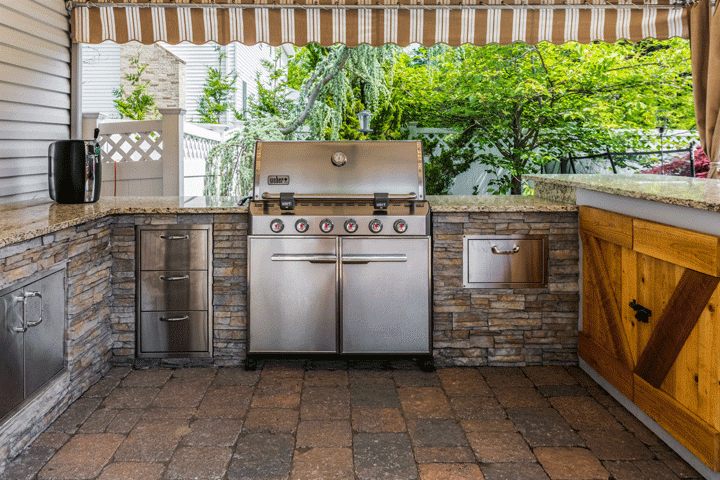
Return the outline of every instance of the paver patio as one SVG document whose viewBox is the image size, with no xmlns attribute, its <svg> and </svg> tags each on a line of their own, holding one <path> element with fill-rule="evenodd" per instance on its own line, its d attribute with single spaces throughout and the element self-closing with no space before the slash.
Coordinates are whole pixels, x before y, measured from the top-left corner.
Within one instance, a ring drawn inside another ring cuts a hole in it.
<svg viewBox="0 0 720 480">
<path fill-rule="evenodd" d="M 693 479 L 701 477 L 577 367 L 469 367 L 440 369 L 428 374 L 406 361 L 350 362 L 266 361 L 254 373 L 232 368 L 160 369 L 137 370 L 114 368 L 72 405 L 37 440 L 9 465 L 1 478 L 16 480 L 173 480 L 378 479 L 463 480 L 569 480 L 594 479 L 635 480 Z"/>
</svg>

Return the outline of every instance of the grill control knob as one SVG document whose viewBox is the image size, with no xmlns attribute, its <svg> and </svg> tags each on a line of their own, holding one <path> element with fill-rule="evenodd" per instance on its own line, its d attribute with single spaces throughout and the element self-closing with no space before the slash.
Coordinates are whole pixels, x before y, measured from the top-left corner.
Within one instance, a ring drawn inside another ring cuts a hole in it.
<svg viewBox="0 0 720 480">
<path fill-rule="evenodd" d="M 404 233 L 406 232 L 408 227 L 406 221 L 405 221 L 401 219 L 395 221 L 393 227 L 396 232 L 400 234 Z"/>
<path fill-rule="evenodd" d="M 344 224 L 344 228 L 347 233 L 354 233 L 358 230 L 358 226 L 357 222 L 353 219 L 348 219 Z"/>
<path fill-rule="evenodd" d="M 320 222 L 320 230 L 324 233 L 330 233 L 333 229 L 334 225 L 329 219 L 325 219 Z"/>
<path fill-rule="evenodd" d="M 276 218 L 271 221 L 270 226 L 272 232 L 277 233 L 281 232 L 284 228 L 284 224 L 282 220 Z"/>
<path fill-rule="evenodd" d="M 382 230 L 383 226 L 380 220 L 376 219 L 372 219 L 369 224 L 369 228 L 372 233 L 378 233 Z"/>
<path fill-rule="evenodd" d="M 305 233 L 309 228 L 309 223 L 304 219 L 299 219 L 295 224 L 295 226 L 296 230 L 300 233 Z"/>
</svg>

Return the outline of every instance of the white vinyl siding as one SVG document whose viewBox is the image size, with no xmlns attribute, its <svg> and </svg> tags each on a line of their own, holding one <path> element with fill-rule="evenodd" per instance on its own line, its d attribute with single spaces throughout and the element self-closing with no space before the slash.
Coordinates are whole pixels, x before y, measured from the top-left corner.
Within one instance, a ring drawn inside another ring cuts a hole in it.
<svg viewBox="0 0 720 480">
<path fill-rule="evenodd" d="M 121 81 L 120 62 L 120 45 L 110 42 L 94 45 L 82 44 L 82 111 L 87 113 L 94 112 L 102 113 L 111 118 L 120 118 L 114 107 L 112 90 L 118 87 Z M 185 61 L 185 82 L 186 94 L 185 105 L 188 121 L 199 121 L 197 109 L 206 79 L 208 66 L 217 67 L 217 54 L 212 44 L 196 45 L 187 43 L 178 45 L 163 45 L 166 49 Z M 239 73 L 236 84 L 235 102 L 236 110 L 241 111 L 243 107 L 243 80 L 247 85 L 246 89 L 248 96 L 256 94 L 256 72 L 262 69 L 262 60 L 272 59 L 272 48 L 261 44 L 250 46 L 232 44 L 220 48 L 228 55 L 223 61 L 223 74 L 234 69 Z M 220 120 L 234 122 L 234 117 L 231 113 L 227 119 Z"/>
<path fill-rule="evenodd" d="M 0 4 L 0 203 L 30 199 L 48 199 L 47 160 L 48 147 L 51 141 L 70 138 L 70 52 L 69 27 L 64 0 L 15 0 Z"/>
</svg>

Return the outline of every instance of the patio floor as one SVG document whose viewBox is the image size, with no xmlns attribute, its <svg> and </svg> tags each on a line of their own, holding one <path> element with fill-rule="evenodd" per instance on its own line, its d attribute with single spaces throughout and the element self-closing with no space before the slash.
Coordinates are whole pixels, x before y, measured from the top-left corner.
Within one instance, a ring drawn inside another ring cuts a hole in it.
<svg viewBox="0 0 720 480">
<path fill-rule="evenodd" d="M 3 479 L 56 479 L 143 480 L 166 479 L 417 479 L 485 479 L 490 480 L 581 479 L 652 480 L 700 478 L 698 474 L 578 368 L 550 367 L 509 368 L 505 367 L 449 368 L 426 374 L 408 362 L 357 363 L 267 362 L 254 372 L 228 368 L 166 369 L 133 370 L 115 367 L 77 401 L 5 470 Z"/>
</svg>

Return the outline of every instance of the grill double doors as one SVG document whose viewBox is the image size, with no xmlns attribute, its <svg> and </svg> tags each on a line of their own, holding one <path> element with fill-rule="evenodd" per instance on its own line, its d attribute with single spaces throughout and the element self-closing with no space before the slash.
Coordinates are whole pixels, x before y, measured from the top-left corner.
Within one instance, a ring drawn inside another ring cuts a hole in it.
<svg viewBox="0 0 720 480">
<path fill-rule="evenodd" d="M 430 352 L 429 281 L 429 237 L 388 238 L 280 237 L 250 236 L 249 241 L 249 288 L 250 292 L 249 353 L 395 353 L 426 354 Z"/>
</svg>

